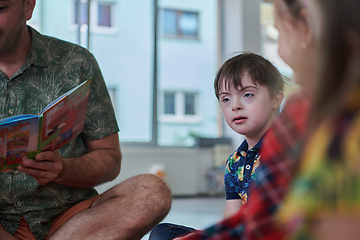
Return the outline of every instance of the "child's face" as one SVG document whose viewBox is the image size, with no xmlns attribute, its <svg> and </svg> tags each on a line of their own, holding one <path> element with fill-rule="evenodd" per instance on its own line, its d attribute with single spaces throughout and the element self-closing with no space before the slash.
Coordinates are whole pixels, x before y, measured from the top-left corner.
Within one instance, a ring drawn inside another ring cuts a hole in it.
<svg viewBox="0 0 360 240">
<path fill-rule="evenodd" d="M 225 84 L 222 84 L 219 93 L 219 98 L 220 106 L 223 112 L 226 121 L 230 128 L 231 128 L 236 132 L 243 135 L 247 138 L 252 138 L 257 141 L 262 137 L 271 125 L 273 120 L 276 116 L 277 110 L 281 103 L 283 95 L 272 98 L 270 93 L 267 87 L 255 85 L 252 81 L 249 75 L 245 73 L 242 78 L 242 82 L 243 88 L 238 87 L 237 89 L 232 88 L 228 89 L 225 89 Z"/>
</svg>

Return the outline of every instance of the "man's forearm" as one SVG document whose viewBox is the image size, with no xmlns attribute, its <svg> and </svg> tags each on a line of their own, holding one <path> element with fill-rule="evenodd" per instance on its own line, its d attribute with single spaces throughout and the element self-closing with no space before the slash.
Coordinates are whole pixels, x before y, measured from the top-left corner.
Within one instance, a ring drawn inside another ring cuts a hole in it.
<svg viewBox="0 0 360 240">
<path fill-rule="evenodd" d="M 53 181 L 67 186 L 83 188 L 93 187 L 106 182 L 112 180 L 117 177 L 120 171 L 120 167 L 121 157 L 115 150 L 109 149 L 97 149 L 78 158 L 73 158 L 63 159 L 63 169 L 59 176 Z"/>
<path fill-rule="evenodd" d="M 98 140 L 86 142 L 88 151 L 88 153 L 78 158 L 73 158 L 63 159 L 62 170 L 58 177 L 53 181 L 67 186 L 83 188 L 93 187 L 116 178 L 120 171 L 122 157 L 119 142 L 119 138 L 117 132 L 108 136 Z"/>
<path fill-rule="evenodd" d="M 16 240 L 18 239 L 13 236 L 13 235 L 6 231 L 4 227 L 0 225 L 0 239 L 15 240 Z"/>
<path fill-rule="evenodd" d="M 18 168 L 19 171 L 26 173 L 35 178 L 40 185 L 45 185 L 51 182 L 54 182 L 73 187 L 84 188 L 93 187 L 103 183 L 114 179 L 119 174 L 121 161 L 121 153 L 119 143 L 118 134 L 114 133 L 104 138 L 92 141 L 86 141 L 87 151 L 89 152 L 80 157 L 64 159 L 58 152 L 46 151 L 40 153 L 35 156 L 35 159 L 23 159 L 22 163 Z"/>
</svg>

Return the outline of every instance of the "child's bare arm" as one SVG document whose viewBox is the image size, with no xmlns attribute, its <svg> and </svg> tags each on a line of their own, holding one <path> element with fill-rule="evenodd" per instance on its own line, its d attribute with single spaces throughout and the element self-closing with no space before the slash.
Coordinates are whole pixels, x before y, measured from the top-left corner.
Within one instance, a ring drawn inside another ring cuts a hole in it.
<svg viewBox="0 0 360 240">
<path fill-rule="evenodd" d="M 238 212 L 242 205 L 241 199 L 234 199 L 230 200 L 226 200 L 226 204 L 225 208 L 224 219 L 228 218 L 229 217 Z"/>
</svg>

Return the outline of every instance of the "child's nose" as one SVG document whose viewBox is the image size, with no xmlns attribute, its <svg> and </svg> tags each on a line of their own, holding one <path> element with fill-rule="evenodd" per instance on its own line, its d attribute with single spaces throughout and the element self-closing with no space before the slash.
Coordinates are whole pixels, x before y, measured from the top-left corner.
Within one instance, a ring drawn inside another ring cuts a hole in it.
<svg viewBox="0 0 360 240">
<path fill-rule="evenodd" d="M 237 100 L 233 101 L 232 109 L 233 111 L 237 111 L 242 109 L 242 106 L 240 101 L 235 101 Z"/>
</svg>

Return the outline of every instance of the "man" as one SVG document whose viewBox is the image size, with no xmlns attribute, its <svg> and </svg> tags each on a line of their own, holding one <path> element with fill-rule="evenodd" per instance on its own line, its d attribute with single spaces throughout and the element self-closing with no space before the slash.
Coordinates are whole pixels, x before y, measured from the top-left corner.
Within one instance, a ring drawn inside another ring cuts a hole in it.
<svg viewBox="0 0 360 240">
<path fill-rule="evenodd" d="M 114 179 L 120 173 L 121 156 L 116 119 L 102 75 L 95 59 L 87 50 L 76 45 L 42 35 L 26 25 L 26 21 L 30 19 L 35 5 L 35 0 L 0 0 L 0 119 L 21 114 L 39 114 L 44 107 L 56 98 L 87 79 L 92 78 L 88 108 L 83 132 L 56 152 L 48 151 L 37 154 L 35 160 L 23 159 L 22 165 L 10 172 L 0 173 L 0 239 L 139 239 L 166 216 L 170 208 L 171 202 L 170 192 L 165 183 L 157 176 L 145 174 L 128 179 L 99 196 L 92 187 Z"/>
</svg>

